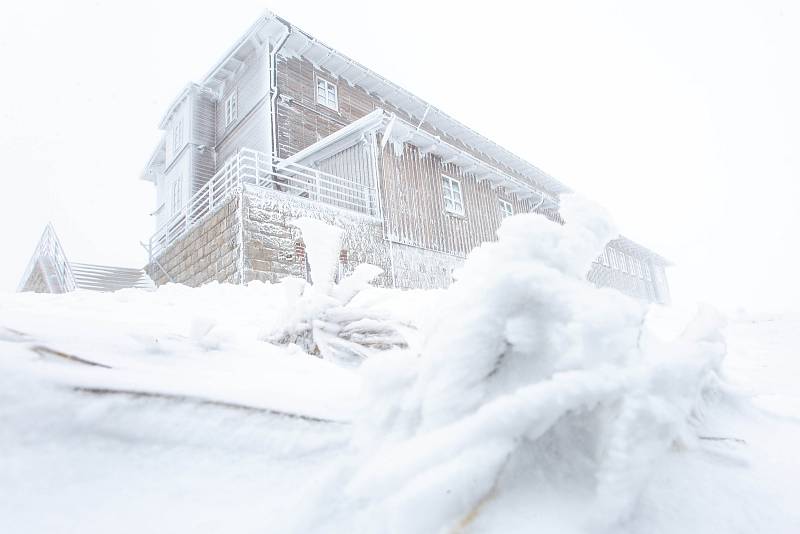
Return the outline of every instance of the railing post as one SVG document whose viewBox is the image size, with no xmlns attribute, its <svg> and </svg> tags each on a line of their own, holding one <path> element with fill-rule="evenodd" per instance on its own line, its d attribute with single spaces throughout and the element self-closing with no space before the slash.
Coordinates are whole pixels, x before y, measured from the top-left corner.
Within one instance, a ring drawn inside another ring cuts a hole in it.
<svg viewBox="0 0 800 534">
<path fill-rule="evenodd" d="M 236 185 L 239 185 L 243 183 L 241 172 L 241 162 L 243 151 L 241 148 L 237 153 L 236 159 L 236 163 L 235 178 Z"/>
<path fill-rule="evenodd" d="M 261 162 L 261 152 L 256 152 L 255 167 L 255 184 L 260 187 L 259 170 L 260 172 Z"/>
<path fill-rule="evenodd" d="M 320 187 L 319 183 L 320 181 L 320 177 L 319 170 L 315 168 L 314 172 L 315 180 L 315 200 L 319 202 L 320 200 L 321 202 L 320 195 Z"/>
<path fill-rule="evenodd" d="M 212 176 L 212 180 L 209 181 L 209 212 L 213 210 L 214 198 L 214 183 L 213 178 Z"/>
</svg>

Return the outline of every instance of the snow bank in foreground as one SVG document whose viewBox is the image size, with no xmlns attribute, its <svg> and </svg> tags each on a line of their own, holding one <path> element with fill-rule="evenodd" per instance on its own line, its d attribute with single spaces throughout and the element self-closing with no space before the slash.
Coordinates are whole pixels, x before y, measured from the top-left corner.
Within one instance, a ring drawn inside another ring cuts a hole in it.
<svg viewBox="0 0 800 534">
<path fill-rule="evenodd" d="M 312 265 L 318 286 L 296 279 L 244 287 L 213 284 L 197 289 L 168 285 L 155 292 L 123 291 L 114 294 L 2 295 L 0 303 L 0 532 L 486 532 L 631 533 L 800 531 L 800 517 L 793 500 L 800 488 L 798 412 L 784 413 L 797 399 L 789 370 L 796 360 L 798 322 L 732 324 L 736 379 L 759 377 L 756 387 L 774 388 L 784 412 L 766 414 L 733 400 L 718 377 L 725 349 L 719 316 L 704 308 L 688 326 L 669 324 L 667 342 L 654 335 L 655 317 L 640 304 L 612 290 L 587 285 L 582 274 L 614 229 L 594 207 L 575 204 L 563 228 L 534 215 L 506 219 L 497 241 L 474 250 L 450 290 L 400 292 L 368 287 L 378 268 L 362 265 L 349 278 L 333 284 L 326 266 Z M 302 229 L 310 257 L 335 259 L 337 235 L 315 225 Z M 777 396 L 754 395 L 759 405 L 775 404 Z M 763 365 L 781 347 L 779 368 Z"/>
<path fill-rule="evenodd" d="M 611 528 L 630 516 L 654 462 L 673 446 L 694 447 L 696 435 L 691 426 L 706 396 L 716 391 L 718 370 L 726 348 L 719 332 L 722 323 L 709 311 L 696 319 L 677 342 L 669 344 L 644 343 L 645 307 L 613 290 L 599 290 L 586 283 L 584 275 L 603 246 L 615 233 L 605 217 L 592 206 L 577 204 L 567 214 L 568 224 L 562 228 L 532 214 L 507 218 L 498 232 L 499 242 L 484 244 L 470 255 L 454 286 L 444 295 L 436 318 L 424 327 L 420 358 L 400 354 L 368 360 L 363 372 L 367 393 L 356 431 L 365 462 L 346 489 L 360 505 L 359 528 L 365 532 L 433 532 L 477 528 L 493 508 L 512 498 L 520 479 L 549 498 L 526 503 L 547 517 L 552 500 L 559 501 L 563 517 L 550 528 L 599 531 Z"/>
</svg>

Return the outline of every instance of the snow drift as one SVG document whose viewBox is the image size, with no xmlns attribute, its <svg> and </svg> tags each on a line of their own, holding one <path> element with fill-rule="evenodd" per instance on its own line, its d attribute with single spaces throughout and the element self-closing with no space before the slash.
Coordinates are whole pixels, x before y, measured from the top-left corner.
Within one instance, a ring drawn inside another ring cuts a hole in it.
<svg viewBox="0 0 800 534">
<path fill-rule="evenodd" d="M 774 519 L 790 506 L 766 491 L 743 513 L 737 491 L 752 491 L 752 480 L 729 470 L 750 464 L 728 423 L 741 408 L 720 377 L 726 347 L 718 314 L 704 307 L 677 338 L 665 342 L 652 332 L 652 314 L 641 304 L 612 289 L 597 289 L 584 280 L 592 260 L 616 232 L 604 212 L 577 199 L 565 200 L 566 225 L 559 226 L 533 214 L 506 218 L 496 240 L 472 252 L 449 290 L 402 292 L 368 286 L 380 270 L 366 264 L 338 283 L 332 276 L 340 232 L 309 220 L 296 221 L 306 241 L 314 284 L 296 279 L 244 287 L 213 284 L 196 289 L 167 285 L 154 292 L 127 290 L 112 294 L 9 295 L 0 300 L 0 446 L 5 451 L 0 476 L 0 518 L 9 531 L 46 532 L 73 528 L 85 531 L 308 532 L 671 532 L 702 523 L 708 531 L 752 530 L 756 525 L 777 533 L 788 524 Z M 730 495 L 707 481 L 725 479 Z M 759 476 L 774 477 L 775 469 L 760 465 Z"/>
<path fill-rule="evenodd" d="M 566 208 L 568 224 L 560 227 L 531 214 L 506 219 L 498 232 L 499 241 L 485 244 L 472 252 L 451 289 L 445 293 L 436 317 L 422 328 L 422 347 L 418 358 L 406 353 L 368 360 L 363 370 L 366 395 L 355 432 L 365 460 L 346 490 L 362 510 L 359 527 L 363 532 L 448 532 L 480 525 L 484 515 L 520 490 L 540 495 L 526 502 L 526 508 L 538 508 L 545 517 L 553 500 L 562 503 L 560 513 L 570 514 L 549 526 L 562 532 L 572 527 L 597 533 L 627 519 L 647 479 L 651 464 L 672 446 L 693 446 L 692 416 L 697 415 L 704 396 L 715 390 L 719 367 L 725 348 L 719 333 L 721 323 L 707 317 L 698 318 L 676 343 L 646 347 L 645 307 L 612 289 L 595 289 L 584 280 L 592 260 L 615 233 L 607 217 L 596 208 L 574 199 Z"/>
</svg>

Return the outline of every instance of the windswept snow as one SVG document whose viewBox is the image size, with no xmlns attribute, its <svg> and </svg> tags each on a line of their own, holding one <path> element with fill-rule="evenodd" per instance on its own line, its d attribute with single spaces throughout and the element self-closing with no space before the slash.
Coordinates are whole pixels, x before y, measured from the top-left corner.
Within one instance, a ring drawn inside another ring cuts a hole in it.
<svg viewBox="0 0 800 534">
<path fill-rule="evenodd" d="M 800 403 L 792 380 L 797 378 L 800 317 L 734 318 L 727 323 L 709 306 L 684 314 L 677 310 L 649 309 L 613 290 L 592 288 L 582 277 L 600 248 L 615 233 L 605 214 L 575 199 L 566 206 L 568 224 L 560 227 L 532 214 L 505 219 L 497 240 L 473 251 L 449 290 L 403 292 L 368 287 L 380 270 L 366 265 L 336 284 L 329 269 L 338 252 L 338 235 L 328 227 L 301 221 L 315 285 L 291 278 L 277 284 L 253 283 L 245 287 L 213 284 L 197 289 L 168 285 L 153 292 L 126 290 L 111 294 L 80 292 L 63 295 L 10 294 L 0 297 L 0 529 L 4 532 L 532 532 L 585 533 L 800 532 L 800 515 L 793 501 L 799 490 Z"/>
</svg>

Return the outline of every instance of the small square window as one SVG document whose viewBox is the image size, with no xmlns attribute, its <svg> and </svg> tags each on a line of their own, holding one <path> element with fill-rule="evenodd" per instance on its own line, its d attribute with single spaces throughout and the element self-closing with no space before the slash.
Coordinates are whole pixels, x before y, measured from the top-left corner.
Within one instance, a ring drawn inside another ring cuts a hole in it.
<svg viewBox="0 0 800 534">
<path fill-rule="evenodd" d="M 460 182 L 455 179 L 445 175 L 442 175 L 444 205 L 448 212 L 460 215 L 464 215 L 464 205 Z"/>
<path fill-rule="evenodd" d="M 337 87 L 336 85 L 321 78 L 317 78 L 316 99 L 318 103 L 334 110 L 338 110 L 338 98 Z"/>
<path fill-rule="evenodd" d="M 509 202 L 503 199 L 499 199 L 499 203 L 502 216 L 505 218 L 514 215 L 513 205 Z"/>
<path fill-rule="evenodd" d="M 238 117 L 238 92 L 235 88 L 233 91 L 224 102 L 224 122 L 226 127 L 230 125 L 236 121 Z"/>
</svg>

